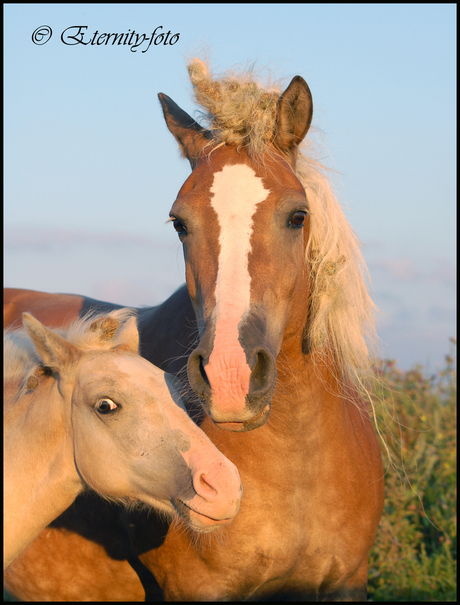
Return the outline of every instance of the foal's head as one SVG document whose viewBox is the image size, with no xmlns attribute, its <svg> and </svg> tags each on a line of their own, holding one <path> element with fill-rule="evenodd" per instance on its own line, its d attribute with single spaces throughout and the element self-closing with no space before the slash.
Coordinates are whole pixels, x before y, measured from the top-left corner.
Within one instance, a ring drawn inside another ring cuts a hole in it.
<svg viewBox="0 0 460 605">
<path fill-rule="evenodd" d="M 47 328 L 26 312 L 23 321 L 35 351 L 29 347 L 21 353 L 22 361 L 29 355 L 31 363 L 22 362 L 24 369 L 23 385 L 10 406 L 20 408 L 25 416 L 35 413 L 57 436 L 61 430 L 62 450 L 68 454 L 59 464 L 72 468 L 73 483 L 80 481 L 107 498 L 131 502 L 140 501 L 166 513 L 178 513 L 197 531 L 207 532 L 231 521 L 238 511 L 241 494 L 241 485 L 236 467 L 222 455 L 188 416 L 182 404 L 175 379 L 138 355 L 139 336 L 135 317 L 127 310 L 118 310 L 107 315 L 77 321 L 68 328 L 65 336 Z M 41 441 L 33 422 L 30 434 L 20 436 L 34 442 Z M 10 422 L 6 432 L 24 431 L 25 423 Z M 13 352 L 13 346 L 6 348 L 9 355 Z"/>
</svg>

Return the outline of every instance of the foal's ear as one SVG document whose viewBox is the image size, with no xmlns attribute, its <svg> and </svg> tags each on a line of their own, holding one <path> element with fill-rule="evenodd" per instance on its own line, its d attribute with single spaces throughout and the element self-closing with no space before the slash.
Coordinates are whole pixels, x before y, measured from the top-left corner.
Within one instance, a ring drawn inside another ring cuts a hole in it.
<svg viewBox="0 0 460 605">
<path fill-rule="evenodd" d="M 137 322 L 135 317 L 132 317 L 118 330 L 114 340 L 114 347 L 120 348 L 137 354 L 139 347 L 139 334 L 137 326 Z"/>
<path fill-rule="evenodd" d="M 79 354 L 78 348 L 55 332 L 47 328 L 31 315 L 28 313 L 22 313 L 23 324 L 27 331 L 43 364 L 53 370 L 61 372 L 76 360 Z"/>
<path fill-rule="evenodd" d="M 166 122 L 169 129 L 178 142 L 183 155 L 189 160 L 193 170 L 200 152 L 206 144 L 211 136 L 209 132 L 200 125 L 184 111 L 171 99 L 163 93 L 159 93 L 158 96 L 161 103 Z"/>
<path fill-rule="evenodd" d="M 294 162 L 295 160 L 298 147 L 306 135 L 311 124 L 313 112 L 313 105 L 311 92 L 307 84 L 303 78 L 299 76 L 295 76 L 287 88 L 280 96 L 277 103 L 277 126 L 274 144 L 281 152 L 291 157 Z"/>
</svg>

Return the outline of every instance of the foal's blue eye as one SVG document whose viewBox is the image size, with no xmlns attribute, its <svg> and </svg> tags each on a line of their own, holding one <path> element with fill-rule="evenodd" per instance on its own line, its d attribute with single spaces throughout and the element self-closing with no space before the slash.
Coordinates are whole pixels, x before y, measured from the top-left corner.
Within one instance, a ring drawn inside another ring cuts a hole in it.
<svg viewBox="0 0 460 605">
<path fill-rule="evenodd" d="M 305 220 L 306 214 L 308 214 L 304 211 L 297 211 L 291 218 L 289 225 L 294 228 L 299 228 L 303 227 Z"/>
</svg>

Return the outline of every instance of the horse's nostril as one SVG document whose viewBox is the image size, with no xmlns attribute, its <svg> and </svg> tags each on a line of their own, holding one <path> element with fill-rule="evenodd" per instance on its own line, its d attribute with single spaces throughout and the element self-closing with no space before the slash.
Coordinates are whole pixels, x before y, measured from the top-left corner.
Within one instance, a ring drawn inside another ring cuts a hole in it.
<svg viewBox="0 0 460 605">
<path fill-rule="evenodd" d="M 260 350 L 255 353 L 256 361 L 251 374 L 251 384 L 252 390 L 258 391 L 267 387 L 267 383 L 272 383 L 273 372 L 276 372 L 275 365 L 271 355 L 264 350 Z"/>
<path fill-rule="evenodd" d="M 188 366 L 188 376 L 191 387 L 200 397 L 204 398 L 205 392 L 210 389 L 210 383 L 204 368 L 203 357 L 196 349 L 189 357 Z"/>
<path fill-rule="evenodd" d="M 210 386 L 209 380 L 206 373 L 205 368 L 204 370 L 203 358 L 200 354 L 199 357 L 199 368 L 200 374 L 204 382 L 209 386 Z"/>
</svg>

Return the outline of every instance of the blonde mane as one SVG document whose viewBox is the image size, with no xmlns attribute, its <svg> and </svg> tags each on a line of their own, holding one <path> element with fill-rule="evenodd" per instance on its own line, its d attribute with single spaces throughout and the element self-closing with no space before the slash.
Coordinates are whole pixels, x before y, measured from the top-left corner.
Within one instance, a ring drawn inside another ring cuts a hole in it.
<svg viewBox="0 0 460 605">
<path fill-rule="evenodd" d="M 351 381 L 357 386 L 364 386 L 363 379 L 372 376 L 372 363 L 376 339 L 374 320 L 375 306 L 369 295 L 367 282 L 368 274 L 358 241 L 339 204 L 323 166 L 312 157 L 313 142 L 306 138 L 298 153 L 295 171 L 305 190 L 310 212 L 310 235 L 306 250 L 306 261 L 311 265 L 311 295 L 308 312 L 309 318 L 306 336 L 316 364 L 324 363 L 332 358 L 336 361 L 335 374 L 341 383 Z M 229 72 L 220 77 L 214 77 L 205 61 L 195 58 L 187 65 L 196 100 L 206 110 L 202 114 L 212 135 L 213 148 L 227 143 L 244 150 L 253 158 L 275 152 L 272 143 L 276 135 L 277 101 L 282 91 L 279 85 L 263 86 L 254 78 L 252 68 L 239 73 Z"/>
<path fill-rule="evenodd" d="M 113 340 L 119 328 L 123 326 L 135 313 L 134 309 L 123 308 L 106 313 L 98 313 L 90 312 L 83 317 L 75 320 L 65 329 L 55 329 L 54 331 L 64 337 L 71 343 L 82 349 L 90 349 L 105 350 L 113 347 Z M 49 373 L 48 369 L 43 367 L 32 342 L 25 328 L 9 329 L 4 330 L 4 383 L 14 380 L 20 382 L 19 397 L 26 390 L 35 388 L 37 376 Z"/>
</svg>

